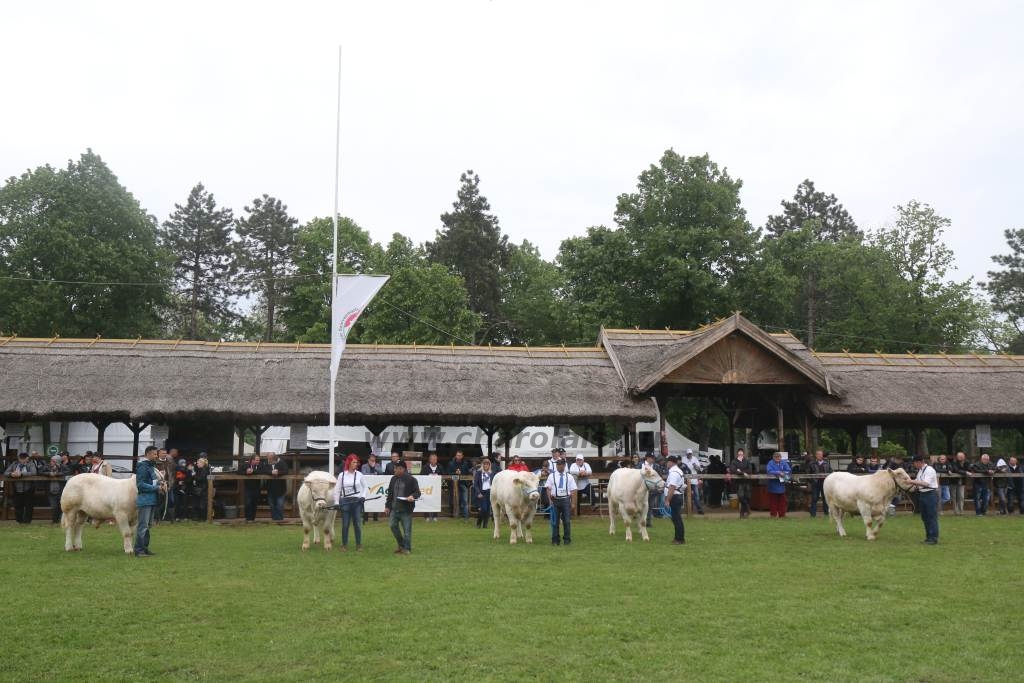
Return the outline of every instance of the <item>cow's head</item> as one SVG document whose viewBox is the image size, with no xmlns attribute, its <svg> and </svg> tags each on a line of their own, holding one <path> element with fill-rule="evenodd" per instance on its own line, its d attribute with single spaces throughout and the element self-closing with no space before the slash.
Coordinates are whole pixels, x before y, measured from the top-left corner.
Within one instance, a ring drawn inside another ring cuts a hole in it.
<svg viewBox="0 0 1024 683">
<path fill-rule="evenodd" d="M 909 490 L 912 486 L 907 482 L 911 482 L 911 478 L 903 468 L 897 468 L 892 470 L 888 470 L 896 487 L 904 491 Z"/>
<path fill-rule="evenodd" d="M 645 465 L 640 472 L 645 485 L 650 492 L 662 492 L 665 487 L 664 479 L 652 468 Z"/>
<path fill-rule="evenodd" d="M 519 472 L 513 480 L 513 483 L 521 488 L 524 497 L 534 503 L 538 502 L 540 498 L 539 485 L 539 479 L 538 475 L 528 472 Z"/>
<path fill-rule="evenodd" d="M 323 509 L 331 504 L 331 497 L 335 483 L 334 479 L 325 473 L 315 472 L 307 476 L 304 481 L 305 485 L 309 488 L 315 509 Z"/>
</svg>

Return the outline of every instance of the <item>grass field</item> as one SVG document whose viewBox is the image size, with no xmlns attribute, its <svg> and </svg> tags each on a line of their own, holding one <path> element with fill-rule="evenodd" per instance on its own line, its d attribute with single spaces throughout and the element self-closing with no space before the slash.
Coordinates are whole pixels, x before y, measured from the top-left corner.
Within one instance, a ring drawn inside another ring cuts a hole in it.
<svg viewBox="0 0 1024 683">
<path fill-rule="evenodd" d="M 368 524 L 363 553 L 299 553 L 300 528 L 268 526 L 226 527 L 188 523 L 155 527 L 149 560 L 123 556 L 114 526 L 86 530 L 84 553 L 64 553 L 62 530 L 43 523 L 0 526 L 0 565 L 5 587 L 1 613 L 5 654 L 0 660 L 0 679 L 7 681 L 236 681 L 433 680 L 946 681 L 1021 680 L 1024 664 L 1021 636 L 1024 518 L 941 517 L 942 544 L 924 547 L 920 520 L 906 513 L 888 521 L 876 543 L 865 542 L 859 519 L 847 526 L 857 534 L 841 541 L 823 518 L 756 519 L 700 518 L 688 522 L 686 546 L 670 546 L 671 523 L 656 520 L 650 544 L 608 537 L 605 520 L 576 521 L 572 547 L 551 547 L 544 519 L 535 546 L 512 546 L 460 521 L 415 522 L 413 555 L 396 557 L 385 522 Z"/>
</svg>

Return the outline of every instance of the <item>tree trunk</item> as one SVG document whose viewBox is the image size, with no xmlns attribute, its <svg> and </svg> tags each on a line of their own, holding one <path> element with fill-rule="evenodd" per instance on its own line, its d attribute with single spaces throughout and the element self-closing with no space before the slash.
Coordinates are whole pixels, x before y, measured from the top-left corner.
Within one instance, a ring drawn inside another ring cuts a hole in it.
<svg viewBox="0 0 1024 683">
<path fill-rule="evenodd" d="M 190 312 L 190 340 L 198 340 L 197 319 L 197 313 L 199 290 L 199 279 L 201 274 L 199 269 L 198 260 L 193 271 L 193 281 Z"/>
</svg>

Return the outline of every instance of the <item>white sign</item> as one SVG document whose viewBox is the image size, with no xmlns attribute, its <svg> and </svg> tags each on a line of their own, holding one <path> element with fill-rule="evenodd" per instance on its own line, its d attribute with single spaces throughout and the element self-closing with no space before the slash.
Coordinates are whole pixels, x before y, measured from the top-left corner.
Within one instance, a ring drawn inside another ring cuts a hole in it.
<svg viewBox="0 0 1024 683">
<path fill-rule="evenodd" d="M 443 477 L 435 475 L 430 476 L 414 476 L 420 487 L 421 497 L 416 501 L 415 512 L 441 512 L 441 493 Z M 385 508 L 388 485 L 392 477 L 384 475 L 364 475 L 364 479 L 368 492 L 365 512 L 383 512 Z M 381 497 L 375 500 L 368 500 L 377 496 Z"/>
<path fill-rule="evenodd" d="M 307 425 L 303 423 L 294 423 L 290 425 L 289 445 L 289 449 L 294 450 L 303 450 L 307 449 Z"/>
<path fill-rule="evenodd" d="M 867 425 L 866 430 L 868 438 L 877 439 L 882 437 L 882 429 L 881 425 Z M 877 444 L 873 444 L 873 447 L 877 447 Z"/>
<path fill-rule="evenodd" d="M 870 438 L 870 444 L 871 448 L 878 448 L 879 446 L 879 437 L 873 436 L 871 437 Z"/>
<path fill-rule="evenodd" d="M 780 452 L 781 458 L 783 460 L 788 460 L 789 456 L 788 452 L 782 451 L 784 452 Z"/>
<path fill-rule="evenodd" d="M 150 429 L 150 433 L 153 444 L 159 448 L 163 448 L 169 436 L 169 427 L 166 425 L 153 425 Z"/>
<path fill-rule="evenodd" d="M 976 442 L 978 447 L 983 448 L 992 448 L 991 426 L 987 424 L 978 424 L 976 427 Z"/>
</svg>

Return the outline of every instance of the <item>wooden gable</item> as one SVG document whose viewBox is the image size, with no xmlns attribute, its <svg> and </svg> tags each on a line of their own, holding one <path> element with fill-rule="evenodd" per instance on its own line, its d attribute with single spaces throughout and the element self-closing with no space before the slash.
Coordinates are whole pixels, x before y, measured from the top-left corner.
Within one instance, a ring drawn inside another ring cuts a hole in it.
<svg viewBox="0 0 1024 683">
<path fill-rule="evenodd" d="M 798 385 L 807 383 L 809 379 L 793 367 L 741 334 L 734 333 L 716 342 L 663 377 L 660 381 L 666 383 L 711 384 Z"/>
</svg>

